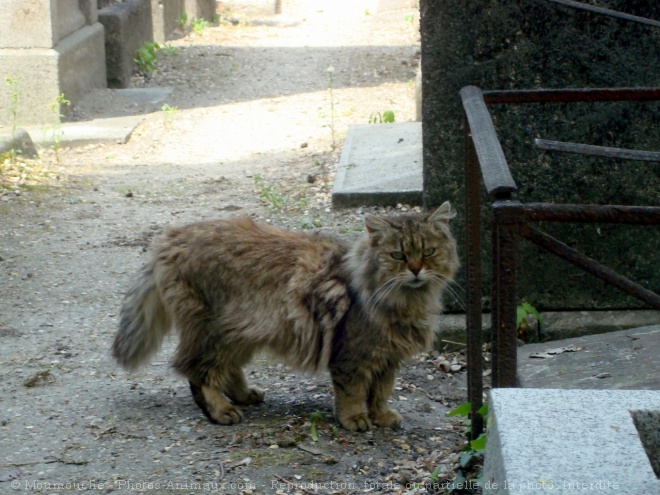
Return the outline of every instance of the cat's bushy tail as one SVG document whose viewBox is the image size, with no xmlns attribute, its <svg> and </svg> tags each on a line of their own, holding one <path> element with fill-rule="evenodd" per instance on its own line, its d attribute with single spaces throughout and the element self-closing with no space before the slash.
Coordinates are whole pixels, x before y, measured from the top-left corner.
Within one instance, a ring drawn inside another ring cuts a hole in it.
<svg viewBox="0 0 660 495">
<path fill-rule="evenodd" d="M 135 370 L 160 348 L 162 341 L 172 326 L 172 322 L 156 285 L 154 274 L 154 263 L 152 262 L 142 268 L 136 281 L 126 295 L 121 310 L 119 328 L 112 346 L 112 355 L 122 367 L 128 370 Z"/>
</svg>

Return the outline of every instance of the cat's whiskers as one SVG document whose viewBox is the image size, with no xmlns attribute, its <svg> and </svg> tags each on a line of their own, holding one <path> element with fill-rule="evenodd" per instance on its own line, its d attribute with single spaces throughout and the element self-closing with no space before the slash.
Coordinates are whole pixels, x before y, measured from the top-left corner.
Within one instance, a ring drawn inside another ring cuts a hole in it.
<svg viewBox="0 0 660 495">
<path fill-rule="evenodd" d="M 371 295 L 368 301 L 368 303 L 373 309 L 377 309 L 388 297 L 391 293 L 399 287 L 401 280 L 398 278 L 402 278 L 399 274 L 394 277 L 390 278 L 380 285 Z"/>
<path fill-rule="evenodd" d="M 443 289 L 452 294 L 462 309 L 466 311 L 466 305 L 464 300 L 462 296 L 457 289 L 464 291 L 464 289 L 450 277 L 434 271 L 430 271 L 428 275 L 430 276 L 432 281 L 441 285 Z"/>
</svg>

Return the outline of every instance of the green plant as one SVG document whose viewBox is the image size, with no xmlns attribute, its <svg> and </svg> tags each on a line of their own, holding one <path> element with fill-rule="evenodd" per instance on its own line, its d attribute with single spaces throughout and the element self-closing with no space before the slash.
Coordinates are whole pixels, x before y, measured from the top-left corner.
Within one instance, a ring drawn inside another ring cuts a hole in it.
<svg viewBox="0 0 660 495">
<path fill-rule="evenodd" d="M 170 44 L 165 44 L 165 45 L 161 47 L 161 51 L 167 56 L 174 56 L 179 54 L 181 50 L 177 47 L 173 46 Z"/>
<path fill-rule="evenodd" d="M 328 87 L 330 98 L 330 126 L 332 142 L 331 146 L 333 150 L 336 148 L 335 131 L 334 121 L 335 113 L 335 109 L 333 87 L 333 81 L 334 67 L 331 66 L 327 68 L 328 80 Z"/>
<path fill-rule="evenodd" d="M 477 438 L 469 440 L 461 452 L 459 456 L 459 466 L 456 472 L 456 478 L 447 488 L 448 493 L 454 493 L 458 487 L 464 487 L 468 479 L 472 483 L 479 485 L 482 483 L 483 475 L 483 467 L 482 467 L 487 441 L 487 434 L 485 432 L 480 434 Z M 448 417 L 460 416 L 464 418 L 463 423 L 466 427 L 465 434 L 470 439 L 472 435 L 469 416 L 471 412 L 471 403 L 463 403 L 447 413 Z M 486 402 L 476 413 L 483 417 L 484 429 L 487 425 L 488 405 Z M 435 482 L 441 469 L 436 468 L 430 477 Z"/>
<path fill-rule="evenodd" d="M 330 430 L 335 438 L 340 438 L 344 443 L 348 444 L 348 442 L 344 436 L 340 432 L 336 425 L 331 425 L 326 422 L 324 414 L 320 411 L 316 411 L 310 415 L 310 436 L 313 442 L 318 442 L 318 430 L 320 426 L 324 428 Z"/>
<path fill-rule="evenodd" d="M 203 31 L 210 26 L 210 23 L 205 19 L 203 18 L 199 19 L 195 18 L 191 21 L 191 25 L 196 34 L 202 34 Z"/>
<path fill-rule="evenodd" d="M 9 105 L 7 111 L 10 118 L 10 142 L 14 142 L 15 137 L 18 126 L 19 93 L 19 80 L 9 77 L 5 77 L 5 83 L 9 92 Z M 21 150 L 17 150 L 12 147 L 7 153 L 10 162 L 15 162 L 17 154 Z"/>
<path fill-rule="evenodd" d="M 283 197 L 274 185 L 266 183 L 262 177 L 258 174 L 255 174 L 254 179 L 256 185 L 261 199 L 270 204 L 271 209 L 278 210 L 284 207 L 288 202 L 288 198 Z"/>
<path fill-rule="evenodd" d="M 178 112 L 178 106 L 171 106 L 166 103 L 161 106 L 161 110 L 163 111 L 164 120 L 164 124 L 167 129 L 172 129 L 174 125 L 174 121 L 176 116 Z"/>
<path fill-rule="evenodd" d="M 151 74 L 155 70 L 158 57 L 157 53 L 160 49 L 160 45 L 155 42 L 151 43 L 147 42 L 136 51 L 136 56 L 134 59 L 140 71 L 146 74 Z"/>
<path fill-rule="evenodd" d="M 185 30 L 188 23 L 188 16 L 186 12 L 183 12 L 179 18 L 177 19 L 177 23 L 181 30 Z"/>
<path fill-rule="evenodd" d="M 540 314 L 536 308 L 527 302 L 524 302 L 517 306 L 516 323 L 518 338 L 526 342 L 533 342 L 538 341 L 539 334 L 534 334 L 536 329 L 532 323 L 535 318 L 538 322 L 538 333 L 540 333 L 543 327 L 543 320 Z"/>
<path fill-rule="evenodd" d="M 71 102 L 65 98 L 64 93 L 58 95 L 55 101 L 50 106 L 51 113 L 53 114 L 53 124 L 49 126 L 49 130 L 51 133 L 53 148 L 58 166 L 60 163 L 60 157 L 61 143 L 63 135 L 63 132 L 61 128 L 61 120 L 64 116 L 61 108 L 70 106 Z"/>
<path fill-rule="evenodd" d="M 370 115 L 369 120 L 369 124 L 376 123 L 395 123 L 395 116 L 394 112 L 390 110 L 385 110 L 381 116 L 381 112 L 374 112 Z"/>
</svg>

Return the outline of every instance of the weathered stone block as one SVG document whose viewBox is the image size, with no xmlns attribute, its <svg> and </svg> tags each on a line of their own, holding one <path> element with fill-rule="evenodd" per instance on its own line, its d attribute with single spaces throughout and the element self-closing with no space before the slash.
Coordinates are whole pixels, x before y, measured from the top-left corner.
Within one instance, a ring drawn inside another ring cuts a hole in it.
<svg viewBox="0 0 660 495">
<path fill-rule="evenodd" d="M 216 11 L 216 0 L 185 0 L 185 10 L 189 19 L 205 19 L 211 22 Z"/>
<path fill-rule="evenodd" d="M 38 48 L 30 49 L 0 49 L 0 73 L 4 77 L 10 77 L 17 82 L 16 89 L 19 95 L 17 122 L 21 125 L 40 124 L 48 124 L 58 120 L 57 112 L 51 108 L 60 94 L 64 94 L 67 99 L 74 103 L 93 88 L 106 88 L 103 42 L 103 28 L 99 23 L 78 30 L 63 40 L 53 49 Z M 0 87 L 0 101 L 4 102 L 8 101 L 10 89 L 3 83 Z M 9 116 L 2 111 L 0 122 L 9 124 Z"/>
<path fill-rule="evenodd" d="M 51 6 L 53 0 L 3 0 L 0 4 L 0 48 L 52 48 L 57 42 L 57 36 L 55 23 Z"/>
<path fill-rule="evenodd" d="M 0 4 L 0 48 L 53 48 L 61 41 L 85 25 L 96 23 L 96 13 L 95 0 L 3 0 Z"/>
<path fill-rule="evenodd" d="M 152 17 L 153 27 L 153 40 L 159 43 L 164 43 L 175 30 L 178 26 L 178 21 L 185 11 L 184 6 L 184 0 L 151 0 Z"/>
<path fill-rule="evenodd" d="M 105 42 L 107 81 L 109 87 L 122 88 L 129 86 L 131 76 L 136 66 L 134 60 L 137 50 L 147 42 L 154 42 L 152 21 L 151 0 L 129 0 L 99 10 L 98 17 L 105 29 Z"/>
<path fill-rule="evenodd" d="M 4 84 L 0 85 L 0 107 L 4 106 L 12 91 L 17 91 L 19 97 L 17 121 L 22 125 L 51 123 L 55 120 L 59 121 L 59 113 L 50 108 L 61 93 L 74 104 L 93 88 L 106 87 L 104 57 L 103 28 L 97 21 L 96 0 L 3 0 L 0 4 L 0 78 L 10 78 L 16 82 L 15 87 L 11 88 Z M 0 124 L 10 123 L 11 117 L 3 111 L 0 115 Z"/>
<path fill-rule="evenodd" d="M 460 211 L 455 226 L 458 236 L 463 238 L 463 164 L 464 160 L 463 113 L 459 92 L 463 86 L 474 85 L 487 89 L 508 89 L 657 86 L 660 69 L 660 30 L 651 26 L 547 2 L 528 0 L 495 3 L 485 0 L 470 2 L 421 0 L 423 98 L 424 186 L 425 204 L 430 208 L 449 198 Z M 660 105 L 656 103 L 491 106 L 494 122 L 519 190 L 516 199 L 529 202 L 659 205 L 657 164 L 541 153 L 533 148 L 534 137 L 634 149 L 660 150 Z M 640 303 L 571 266 L 521 242 L 519 296 L 543 309 L 638 307 Z M 651 290 L 660 291 L 660 233 L 655 228 L 596 225 L 579 226 L 573 225 L 545 225 L 541 226 L 575 248 L 638 281 Z M 602 0 L 598 5 L 630 14 L 656 19 L 660 18 L 660 3 L 650 0 L 632 3 L 621 0 Z M 483 229 L 485 282 L 490 283 L 490 229 L 487 224 Z"/>
</svg>

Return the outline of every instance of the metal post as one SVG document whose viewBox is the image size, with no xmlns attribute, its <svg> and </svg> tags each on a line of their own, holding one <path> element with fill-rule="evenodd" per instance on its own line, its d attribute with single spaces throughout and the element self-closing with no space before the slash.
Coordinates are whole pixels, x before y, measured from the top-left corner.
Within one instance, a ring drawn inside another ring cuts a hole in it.
<svg viewBox="0 0 660 495">
<path fill-rule="evenodd" d="M 467 255 L 466 260 L 467 282 L 467 300 L 466 315 L 467 337 L 468 383 L 468 399 L 471 404 L 471 432 L 472 438 L 478 437 L 483 431 L 483 418 L 476 412 L 482 407 L 483 399 L 482 326 L 482 306 L 481 302 L 482 292 L 481 267 L 481 231 L 480 212 L 481 208 L 480 193 L 480 169 L 466 120 L 465 125 L 465 153 L 466 219 L 466 237 Z"/>
<path fill-rule="evenodd" d="M 514 387 L 518 385 L 517 376 L 516 286 L 517 249 L 515 243 L 515 232 L 516 224 L 507 224 L 499 223 L 496 214 L 493 223 L 493 273 L 492 350 L 492 387 Z"/>
</svg>

